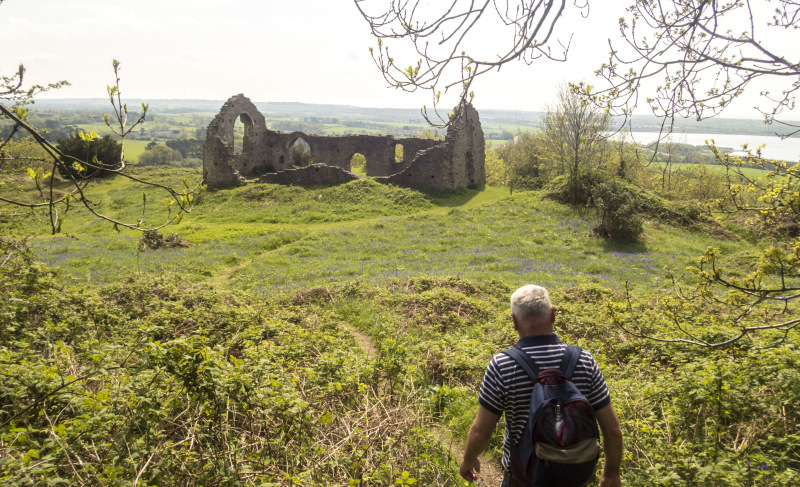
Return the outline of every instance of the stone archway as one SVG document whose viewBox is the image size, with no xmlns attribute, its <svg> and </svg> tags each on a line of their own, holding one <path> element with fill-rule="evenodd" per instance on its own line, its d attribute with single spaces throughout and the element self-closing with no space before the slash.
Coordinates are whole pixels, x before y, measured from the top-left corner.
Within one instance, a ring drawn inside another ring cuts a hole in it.
<svg viewBox="0 0 800 487">
<path fill-rule="evenodd" d="M 311 147 L 305 137 L 298 136 L 288 145 L 288 149 L 290 164 L 294 167 L 307 167 L 313 163 L 313 156 L 311 151 Z"/>
<path fill-rule="evenodd" d="M 218 188 L 240 184 L 248 176 L 252 176 L 269 168 L 266 151 L 266 122 L 264 117 L 252 102 L 243 95 L 239 94 L 228 99 L 208 126 L 206 141 L 204 148 L 204 166 L 205 181 L 209 188 Z M 237 119 L 241 120 L 244 127 L 241 153 L 236 153 L 234 138 L 234 125 Z"/>
</svg>

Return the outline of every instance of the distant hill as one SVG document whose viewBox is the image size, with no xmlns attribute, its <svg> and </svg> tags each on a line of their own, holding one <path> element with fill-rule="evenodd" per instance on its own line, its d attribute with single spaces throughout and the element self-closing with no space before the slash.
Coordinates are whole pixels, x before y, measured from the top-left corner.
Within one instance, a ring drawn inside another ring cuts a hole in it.
<svg viewBox="0 0 800 487">
<path fill-rule="evenodd" d="M 336 117 L 342 119 L 347 119 L 378 122 L 425 123 L 418 108 L 375 108 L 346 105 L 311 104 L 296 102 L 254 102 L 261 112 L 270 118 Z M 755 119 L 712 118 L 698 122 L 694 120 L 676 120 L 674 131 L 679 132 L 694 133 L 774 135 L 775 129 L 761 120 Z M 173 114 L 184 114 L 193 113 L 214 114 L 218 112 L 225 100 L 204 100 L 168 99 L 163 100 L 147 100 L 152 113 Z M 540 126 L 543 113 L 537 112 L 491 109 L 478 107 L 482 120 L 489 123 L 510 124 L 534 128 Z M 41 99 L 36 101 L 36 108 L 58 110 L 109 110 L 109 101 L 103 97 L 90 99 Z M 655 117 L 638 115 L 629 120 L 629 128 L 636 132 L 658 132 L 661 128 L 662 120 Z M 141 104 L 143 100 L 128 100 L 128 104 L 133 110 Z"/>
</svg>

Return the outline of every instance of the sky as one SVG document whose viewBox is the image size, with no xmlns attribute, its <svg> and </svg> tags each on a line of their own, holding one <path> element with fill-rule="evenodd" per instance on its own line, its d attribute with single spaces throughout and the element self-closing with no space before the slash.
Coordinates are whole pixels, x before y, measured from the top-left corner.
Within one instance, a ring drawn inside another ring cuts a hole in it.
<svg viewBox="0 0 800 487">
<path fill-rule="evenodd" d="M 72 85 L 41 96 L 49 98 L 105 98 L 107 85 L 113 83 L 112 59 L 122 62 L 122 95 L 130 99 L 198 99 L 223 100 L 241 92 L 256 102 L 294 102 L 416 109 L 431 102 L 429 92 L 408 93 L 389 87 L 368 53 L 377 43 L 352 0 L 84 0 L 74 2 L 61 0 L 5 0 L 0 7 L 0 75 L 10 75 L 21 62 L 26 68 L 26 84 L 68 80 Z M 569 60 L 565 64 L 549 61 L 510 65 L 478 79 L 474 87 L 476 108 L 538 111 L 551 102 L 559 84 L 571 81 L 595 82 L 593 72 L 608 55 L 608 38 L 618 38 L 617 20 L 630 0 L 607 0 L 596 2 L 585 19 L 569 7 L 554 33 L 562 40 L 572 39 Z M 509 32 L 499 29 L 481 33 L 484 47 L 503 46 Z M 725 116 L 759 118 L 747 102 L 730 107 Z M 390 44 L 400 63 L 410 64 L 414 59 L 402 55 L 403 45 Z M 451 90 L 444 98 L 446 103 L 458 93 Z"/>
</svg>

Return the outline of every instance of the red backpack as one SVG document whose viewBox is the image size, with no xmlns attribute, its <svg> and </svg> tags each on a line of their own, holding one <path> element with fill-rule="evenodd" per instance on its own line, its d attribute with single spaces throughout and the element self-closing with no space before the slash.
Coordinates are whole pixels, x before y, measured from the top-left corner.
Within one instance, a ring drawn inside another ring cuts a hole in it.
<svg viewBox="0 0 800 487">
<path fill-rule="evenodd" d="M 528 418 L 518 444 L 510 446 L 510 473 L 521 487 L 545 486 L 560 487 L 583 487 L 594 478 L 600 449 L 598 427 L 593 408 L 586 398 L 571 381 L 572 377 L 581 354 L 582 348 L 567 345 L 560 368 L 540 370 L 527 353 L 516 347 L 502 352 L 515 360 L 534 382 Z"/>
</svg>

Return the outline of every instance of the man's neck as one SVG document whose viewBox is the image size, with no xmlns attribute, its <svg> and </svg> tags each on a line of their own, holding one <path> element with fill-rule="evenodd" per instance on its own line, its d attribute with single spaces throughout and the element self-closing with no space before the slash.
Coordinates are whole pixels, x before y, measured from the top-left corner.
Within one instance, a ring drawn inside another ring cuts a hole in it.
<svg viewBox="0 0 800 487">
<path fill-rule="evenodd" d="M 520 338 L 530 336 L 545 335 L 554 333 L 553 326 L 548 326 L 546 327 L 540 327 L 531 329 L 524 332 L 518 330 L 518 334 Z"/>
</svg>

